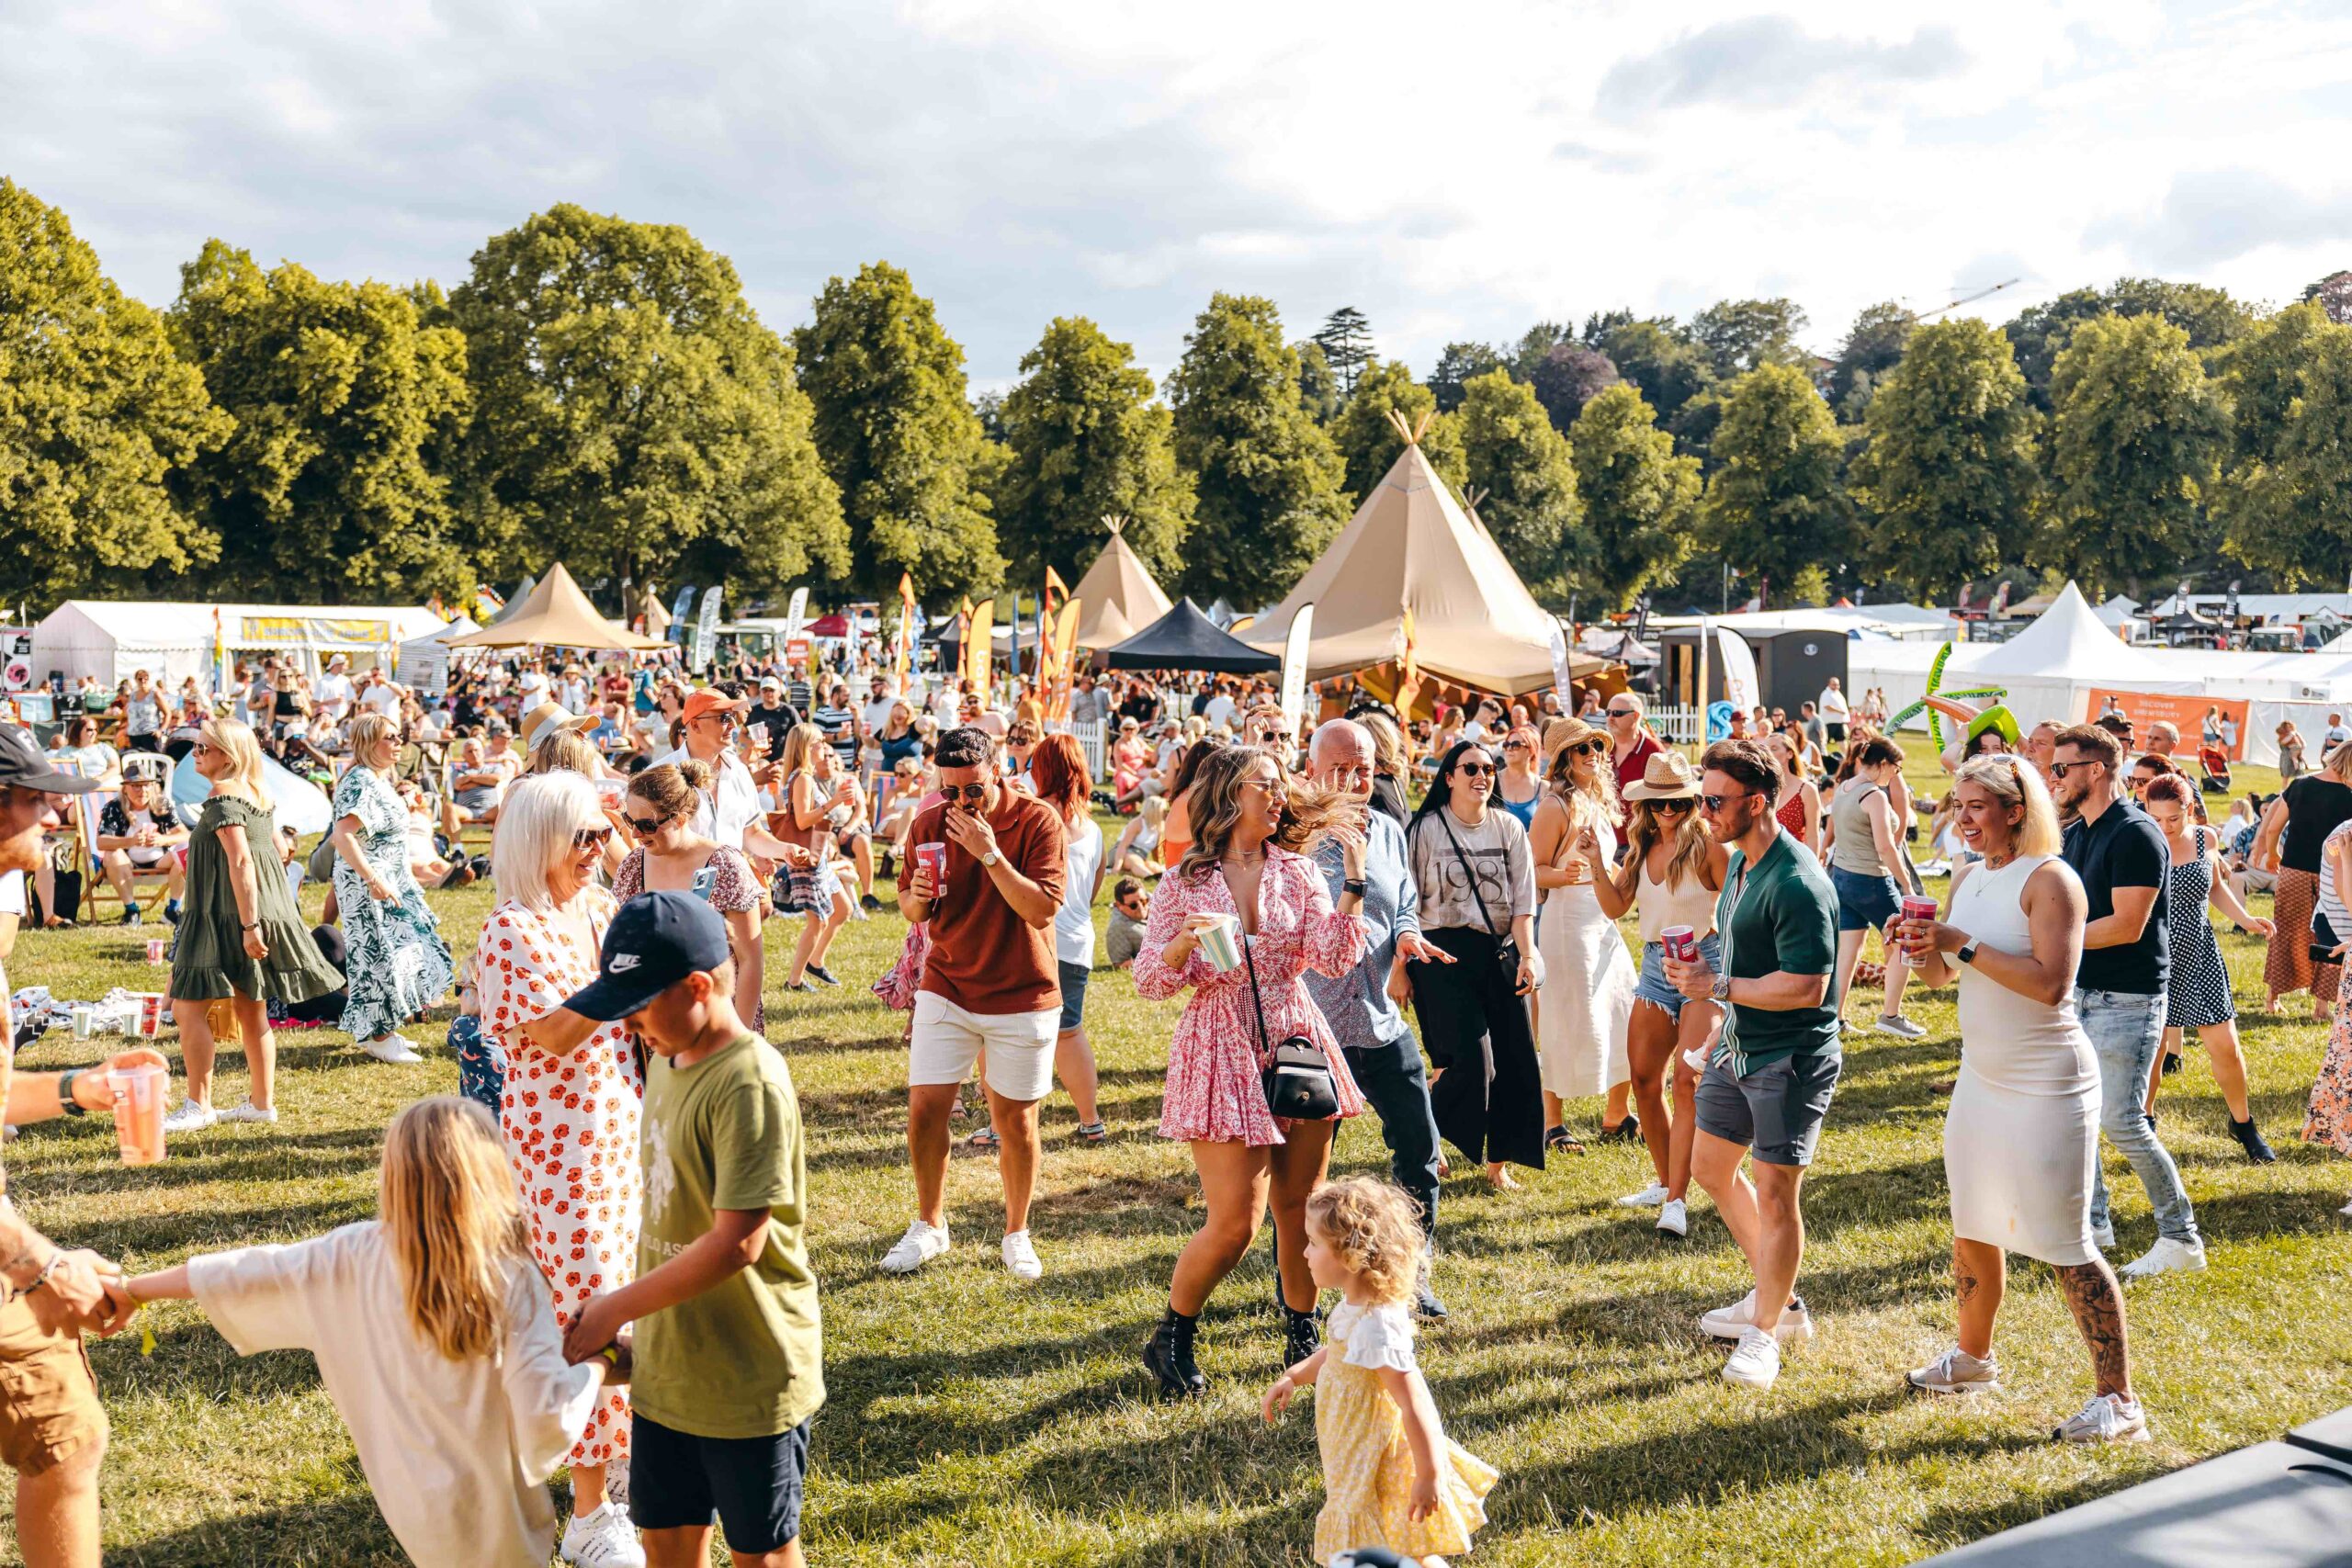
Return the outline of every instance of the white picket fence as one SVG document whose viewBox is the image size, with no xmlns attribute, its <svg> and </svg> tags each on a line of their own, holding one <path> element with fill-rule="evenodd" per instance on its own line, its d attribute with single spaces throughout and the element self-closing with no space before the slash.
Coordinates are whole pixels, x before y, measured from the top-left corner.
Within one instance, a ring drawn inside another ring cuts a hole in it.
<svg viewBox="0 0 2352 1568">
<path fill-rule="evenodd" d="M 1689 706 L 1654 706 L 1647 710 L 1646 723 L 1667 742 L 1673 745 L 1696 746 L 1702 744 L 1703 716 L 1701 709 Z"/>
<path fill-rule="evenodd" d="M 1099 784 L 1107 777 L 1108 727 L 1102 723 L 1081 723 L 1056 721 L 1048 725 L 1049 729 L 1069 733 L 1078 739 L 1091 775 Z"/>
</svg>

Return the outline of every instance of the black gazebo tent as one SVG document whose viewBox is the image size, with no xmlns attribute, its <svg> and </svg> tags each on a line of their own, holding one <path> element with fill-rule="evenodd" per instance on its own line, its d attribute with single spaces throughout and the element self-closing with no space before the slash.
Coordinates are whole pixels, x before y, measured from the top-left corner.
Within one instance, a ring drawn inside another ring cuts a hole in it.
<svg viewBox="0 0 2352 1568">
<path fill-rule="evenodd" d="M 1174 669 L 1236 673 L 1253 673 L 1279 670 L 1281 660 L 1252 648 L 1217 627 L 1188 596 L 1154 624 L 1102 653 L 1103 661 L 1113 669 Z"/>
</svg>

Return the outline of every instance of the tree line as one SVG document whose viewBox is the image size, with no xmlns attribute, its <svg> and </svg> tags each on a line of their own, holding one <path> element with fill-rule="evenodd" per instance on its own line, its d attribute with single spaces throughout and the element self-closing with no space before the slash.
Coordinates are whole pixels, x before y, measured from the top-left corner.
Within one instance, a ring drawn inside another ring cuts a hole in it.
<svg viewBox="0 0 2352 1568">
<path fill-rule="evenodd" d="M 1294 342 L 1271 299 L 1215 294 L 1163 382 L 1088 319 L 1053 320 L 1005 393 L 972 398 L 961 350 L 904 271 L 879 261 L 826 283 L 805 325 L 779 333 L 751 310 L 733 266 L 684 231 L 558 206 L 485 243 L 457 286 L 334 282 L 209 241 L 160 312 L 121 293 L 61 211 L 0 178 L 0 548 L 13 566 L 6 593 L 43 608 L 74 594 L 383 602 L 458 595 L 563 561 L 590 584 L 729 582 L 740 603 L 806 581 L 825 595 L 889 597 L 904 571 L 931 604 L 1084 570 L 1113 513 L 1163 584 L 1248 607 L 1277 599 L 1335 535 L 1400 449 L 1391 413 L 1430 421 L 1421 445 L 1543 602 L 1586 612 L 1739 593 L 1801 604 L 1852 590 L 1944 603 L 1962 584 L 2006 574 L 2067 573 L 2093 591 L 2168 585 L 2177 574 L 2242 570 L 2280 586 L 2343 579 L 2352 555 L 2352 273 L 2336 273 L 2275 310 L 2198 285 L 2135 278 L 2066 294 L 2001 326 L 1871 306 L 1829 357 L 1803 350 L 1804 312 L 1787 299 L 1723 301 L 1683 321 L 1614 311 L 1534 325 L 1515 344 L 1449 344 L 1426 378 L 1377 355 L 1372 322 L 1350 307 Z"/>
</svg>

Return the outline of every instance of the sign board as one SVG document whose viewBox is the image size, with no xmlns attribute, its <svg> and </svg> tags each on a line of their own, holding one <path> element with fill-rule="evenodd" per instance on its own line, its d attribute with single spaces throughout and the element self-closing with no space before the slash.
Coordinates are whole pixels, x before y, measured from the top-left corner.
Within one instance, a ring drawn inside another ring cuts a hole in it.
<svg viewBox="0 0 2352 1568">
<path fill-rule="evenodd" d="M 1296 738 L 1304 712 L 1309 644 L 1315 605 L 1311 601 L 1299 608 L 1287 633 L 1283 659 L 1280 702 L 1283 717 L 1285 747 Z"/>
<path fill-rule="evenodd" d="M 714 658 L 723 585 L 714 584 L 705 592 L 695 622 L 689 664 L 696 671 L 707 671 Z"/>
<path fill-rule="evenodd" d="M 2092 720 L 2109 711 L 2110 700 L 2132 724 L 2137 743 L 2144 748 L 2152 725 L 2161 721 L 2172 723 L 2179 731 L 2180 741 L 2175 754 L 2185 764 L 2201 748 L 2206 710 L 2218 709 L 2217 722 L 2223 720 L 2222 748 L 2231 761 L 2245 760 L 2249 703 L 2245 699 L 2212 699 L 2197 694 L 2154 694 L 2092 688 L 2088 694 L 2087 714 Z"/>
<path fill-rule="evenodd" d="M 340 617 L 247 615 L 240 619 L 240 646 L 296 647 L 310 645 L 384 645 L 393 641 L 391 623 L 382 620 Z"/>
<path fill-rule="evenodd" d="M 1560 711 L 1564 714 L 1573 713 L 1575 708 L 1571 692 L 1571 666 L 1568 645 L 1564 626 L 1557 617 L 1552 617 L 1550 626 L 1549 647 Z"/>
<path fill-rule="evenodd" d="M 33 637 L 30 631 L 10 630 L 0 634 L 0 684 L 9 694 L 24 692 L 33 685 Z"/>
</svg>

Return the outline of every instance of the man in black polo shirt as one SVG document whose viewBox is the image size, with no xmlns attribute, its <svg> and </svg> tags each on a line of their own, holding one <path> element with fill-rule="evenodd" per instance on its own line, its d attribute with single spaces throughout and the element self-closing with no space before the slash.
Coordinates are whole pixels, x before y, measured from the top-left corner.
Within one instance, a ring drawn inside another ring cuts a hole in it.
<svg viewBox="0 0 2352 1568">
<path fill-rule="evenodd" d="M 781 759 L 787 731 L 801 721 L 800 712 L 785 701 L 784 682 L 771 674 L 759 682 L 758 699 L 745 716 L 746 725 L 764 725 L 766 728 L 767 756 L 770 761 Z"/>
<path fill-rule="evenodd" d="M 2101 1075 L 2100 1126 L 2143 1182 L 2154 1210 L 2159 1239 L 2148 1253 L 2118 1271 L 2126 1280 L 2206 1267 L 2205 1250 L 2178 1171 L 2143 1109 L 2150 1074 L 2162 1043 L 2169 972 L 2167 884 L 2170 863 L 2162 832 L 2121 788 L 2122 747 L 2109 728 L 2086 724 L 2060 730 L 2052 750 L 2053 797 L 2066 818 L 2063 857 L 2083 884 L 2088 908 L 2075 994 L 2078 1017 L 2092 1043 Z M 2104 1249 L 2115 1246 L 2103 1169 L 2096 1166 L 2091 1216 L 2095 1241 Z"/>
</svg>

